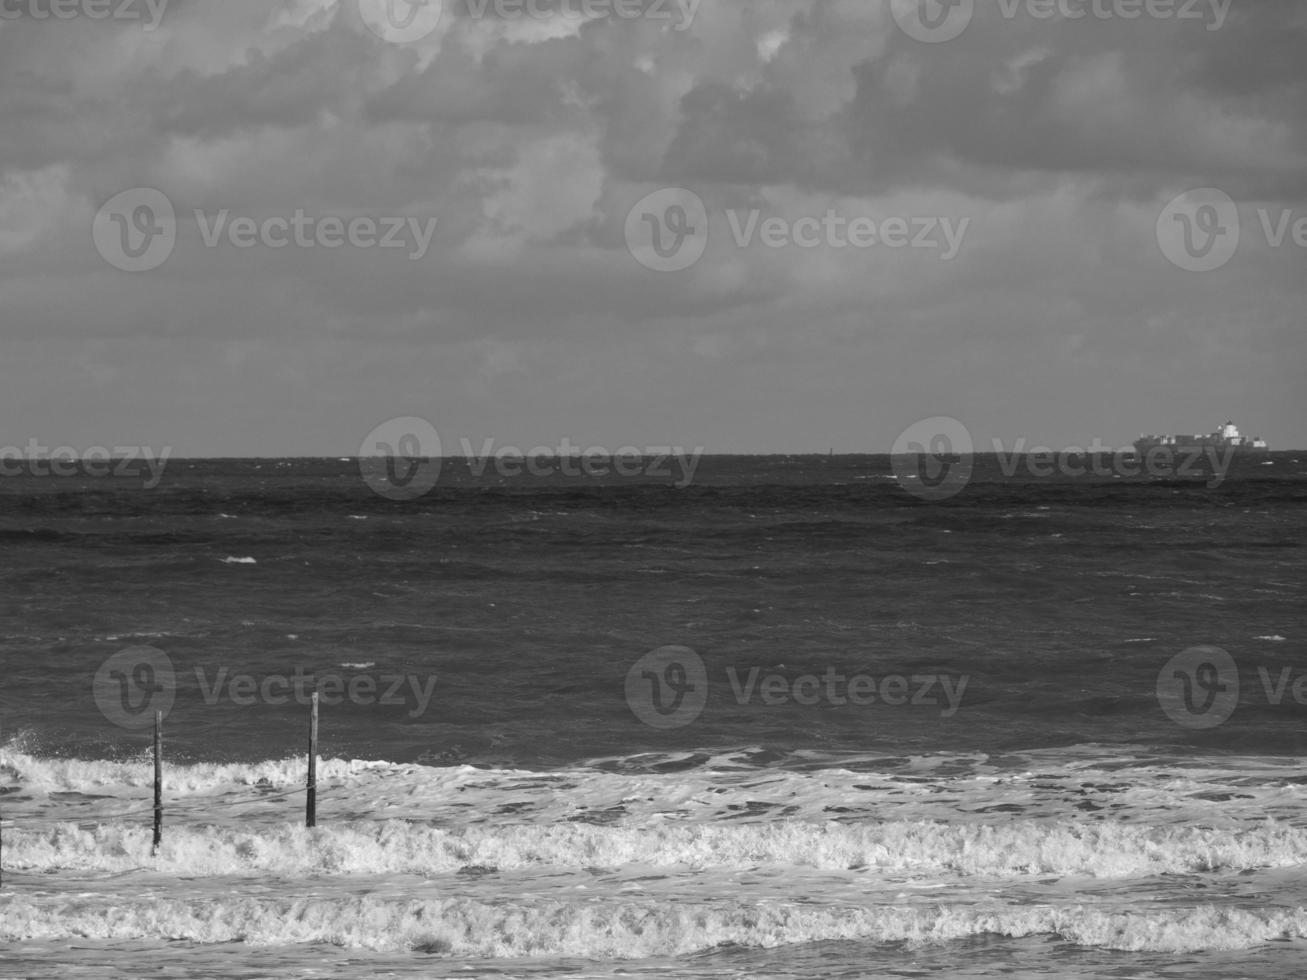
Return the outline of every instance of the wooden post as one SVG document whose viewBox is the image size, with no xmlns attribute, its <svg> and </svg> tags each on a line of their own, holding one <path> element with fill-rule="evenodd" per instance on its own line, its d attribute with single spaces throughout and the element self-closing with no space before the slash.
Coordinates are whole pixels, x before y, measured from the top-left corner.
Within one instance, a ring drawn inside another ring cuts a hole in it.
<svg viewBox="0 0 1307 980">
<path fill-rule="evenodd" d="M 310 726 L 307 784 L 306 815 L 306 827 L 311 828 L 316 827 L 316 767 L 318 746 L 319 694 L 315 691 L 312 696 Z"/>
<path fill-rule="evenodd" d="M 156 710 L 154 732 L 154 821 L 152 855 L 157 855 L 162 839 L 162 712 Z"/>
<path fill-rule="evenodd" d="M 1 814 L 0 817 L 0 888 L 4 887 L 3 886 L 3 819 Z"/>
</svg>

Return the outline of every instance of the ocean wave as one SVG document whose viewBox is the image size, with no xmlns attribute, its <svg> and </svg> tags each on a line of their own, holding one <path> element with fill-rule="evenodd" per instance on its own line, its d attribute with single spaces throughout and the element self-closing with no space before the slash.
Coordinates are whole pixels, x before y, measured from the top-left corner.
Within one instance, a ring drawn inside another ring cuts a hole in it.
<svg viewBox="0 0 1307 980">
<path fill-rule="evenodd" d="M 32 756 L 14 748 L 0 749 L 0 774 L 6 772 L 27 793 L 59 793 L 102 794 L 130 797 L 133 791 L 153 786 L 153 771 L 147 751 L 135 759 L 127 761 L 67 759 Z M 163 788 L 169 794 L 201 794 L 247 787 L 294 788 L 304 784 L 306 759 L 302 756 L 254 763 L 199 763 L 183 765 L 169 763 L 164 769 Z M 359 777 L 384 772 L 402 773 L 413 769 L 385 762 L 331 759 L 319 762 L 319 779 L 346 782 Z"/>
<path fill-rule="evenodd" d="M 580 957 L 590 961 L 677 957 L 725 948 L 770 949 L 827 941 L 909 945 L 964 942 L 987 936 L 1050 937 L 1089 949 L 1165 952 L 1236 950 L 1307 938 L 1307 830 L 1301 806 L 1307 775 L 1299 758 L 1161 760 L 1095 745 L 1006 756 L 843 757 L 812 751 L 777 755 L 752 746 L 718 755 L 653 753 L 611 758 L 564 770 L 536 771 L 327 759 L 319 763 L 318 827 L 301 826 L 305 757 L 253 763 L 168 765 L 162 845 L 152 852 L 150 760 L 92 761 L 33 757 L 12 742 L 0 749 L 6 885 L 0 896 L 0 943 L 108 942 L 332 946 L 454 959 Z"/>
<path fill-rule="evenodd" d="M 574 822 L 635 827 L 661 823 L 956 823 L 1004 825 L 1016 820 L 1057 821 L 1072 817 L 1088 826 L 1131 822 L 1139 825 L 1243 830 L 1270 820 L 1298 827 L 1307 826 L 1307 765 L 1293 757 L 1231 757 L 1220 761 L 1142 756 L 1096 745 L 1043 752 L 885 757 L 809 752 L 775 753 L 752 747 L 723 753 L 649 753 L 593 760 L 587 765 L 548 771 L 326 758 L 318 762 L 318 791 L 325 810 L 350 818 L 409 819 L 421 823 L 549 824 Z M 8 794 L 7 818 L 49 823 L 111 821 L 148 801 L 153 773 L 148 751 L 120 761 L 47 758 L 26 753 L 21 737 L 0 748 L 0 790 Z M 164 763 L 165 808 L 180 808 L 193 818 L 303 789 L 308 760 L 303 755 L 253 763 Z"/>
<path fill-rule="evenodd" d="M 291 898 L 224 897 L 219 900 L 150 897 L 78 902 L 11 897 L 0 908 L 0 939 L 10 942 L 69 938 L 97 940 L 150 939 L 210 944 L 237 942 L 258 945 L 321 943 L 383 951 L 411 950 L 458 958 L 584 957 L 616 960 L 688 955 L 730 945 L 763 948 L 824 941 L 938 943 L 988 935 L 1015 937 L 1050 935 L 1083 946 L 1115 950 L 1184 953 L 1248 948 L 1268 942 L 1307 938 L 1307 909 L 1249 909 L 1220 905 L 1140 911 L 1105 910 L 1088 905 L 1005 907 L 1000 905 L 826 906 L 789 902 L 522 901 L 486 902 L 463 898 L 306 897 Z"/>
<path fill-rule="evenodd" d="M 630 866 L 683 870 L 811 869 L 822 871 L 870 871 L 920 879 L 956 875 L 1011 877 L 1043 875 L 1119 878 L 1293 867 L 1307 863 L 1307 831 L 1271 822 L 1240 830 L 1105 823 L 1014 821 L 998 825 L 903 822 L 851 824 L 780 821 L 752 824 L 604 826 L 577 822 L 544 825 L 437 827 L 401 820 L 342 822 L 312 829 L 284 822 L 246 828 L 223 825 L 169 825 L 157 857 L 152 856 L 148 817 L 132 823 L 66 823 L 6 830 L 5 867 L 30 874 L 64 871 L 116 873 L 144 869 L 180 876 L 265 875 L 444 874 L 475 866 L 507 871 Z"/>
</svg>

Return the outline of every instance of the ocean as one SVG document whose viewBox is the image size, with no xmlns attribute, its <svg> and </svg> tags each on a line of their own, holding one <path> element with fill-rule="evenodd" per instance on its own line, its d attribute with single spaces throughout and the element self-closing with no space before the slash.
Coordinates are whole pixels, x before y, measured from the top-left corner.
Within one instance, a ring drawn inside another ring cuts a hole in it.
<svg viewBox="0 0 1307 980">
<path fill-rule="evenodd" d="M 689 481 L 672 466 L 598 477 L 543 463 L 524 476 L 445 459 L 435 486 L 409 499 L 375 492 L 357 460 L 170 460 L 157 487 L 143 467 L 109 476 L 20 474 L 0 478 L 0 672 L 0 977 L 964 977 L 1299 978 L 1307 947 L 1307 452 L 1238 459 L 1224 475 L 1037 472 L 985 455 L 955 493 L 928 494 L 886 456 L 705 457 Z M 310 691 L 319 692 L 317 827 L 304 827 Z M 163 713 L 163 841 L 152 854 L 152 721 Z"/>
</svg>

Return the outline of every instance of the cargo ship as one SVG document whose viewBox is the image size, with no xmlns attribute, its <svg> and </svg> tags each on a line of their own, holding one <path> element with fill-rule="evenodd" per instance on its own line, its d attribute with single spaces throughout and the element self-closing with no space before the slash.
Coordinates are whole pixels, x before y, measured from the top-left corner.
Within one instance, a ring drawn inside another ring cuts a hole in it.
<svg viewBox="0 0 1307 980">
<path fill-rule="evenodd" d="M 1134 442 L 1134 449 L 1141 455 L 1153 450 L 1200 451 L 1212 449 L 1241 453 L 1269 453 L 1269 446 L 1265 440 L 1242 435 L 1232 421 L 1227 421 L 1224 426 L 1213 432 L 1205 435 L 1162 435 L 1144 434 Z"/>
</svg>

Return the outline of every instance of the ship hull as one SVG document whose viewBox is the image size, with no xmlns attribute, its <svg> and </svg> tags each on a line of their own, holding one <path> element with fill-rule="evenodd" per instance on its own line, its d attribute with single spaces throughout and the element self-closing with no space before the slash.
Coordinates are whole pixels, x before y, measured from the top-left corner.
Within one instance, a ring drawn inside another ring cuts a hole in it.
<svg viewBox="0 0 1307 980">
<path fill-rule="evenodd" d="M 1141 456 L 1153 454 L 1169 454 L 1190 456 L 1214 454 L 1223 458 L 1230 455 L 1237 457 L 1270 455 L 1269 446 L 1225 445 L 1214 443 L 1187 442 L 1183 443 L 1147 443 L 1140 441 L 1134 444 L 1136 455 Z"/>
</svg>

